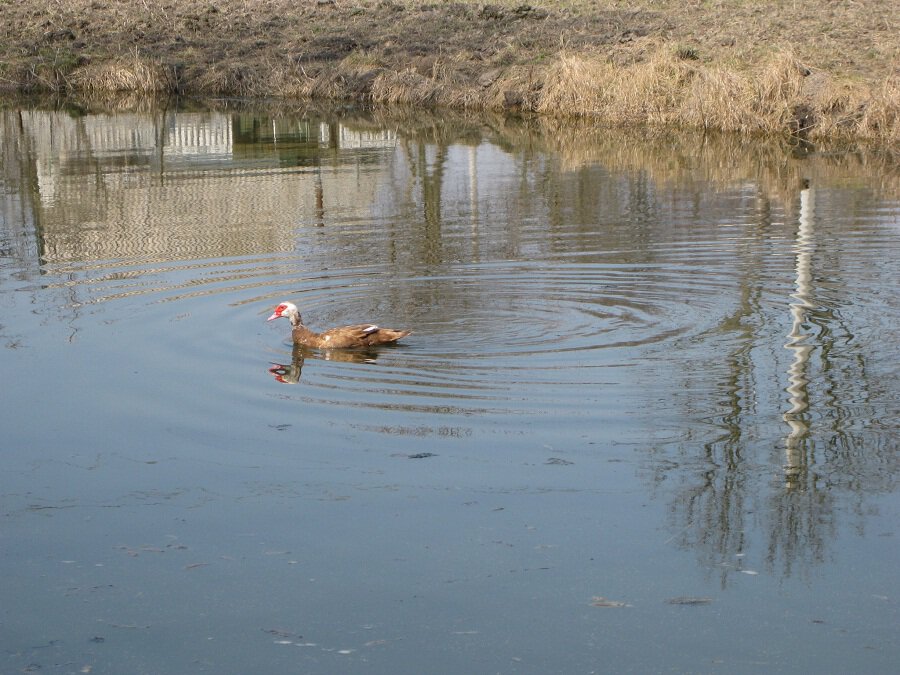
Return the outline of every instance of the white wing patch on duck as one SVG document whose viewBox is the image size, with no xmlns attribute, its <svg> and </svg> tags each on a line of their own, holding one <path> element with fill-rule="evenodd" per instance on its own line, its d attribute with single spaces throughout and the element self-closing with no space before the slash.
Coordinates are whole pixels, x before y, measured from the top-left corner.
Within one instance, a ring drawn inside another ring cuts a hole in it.
<svg viewBox="0 0 900 675">
<path fill-rule="evenodd" d="M 379 330 L 379 326 L 373 324 L 369 325 L 362 328 L 362 331 L 364 335 L 368 335 L 375 332 Z"/>
</svg>

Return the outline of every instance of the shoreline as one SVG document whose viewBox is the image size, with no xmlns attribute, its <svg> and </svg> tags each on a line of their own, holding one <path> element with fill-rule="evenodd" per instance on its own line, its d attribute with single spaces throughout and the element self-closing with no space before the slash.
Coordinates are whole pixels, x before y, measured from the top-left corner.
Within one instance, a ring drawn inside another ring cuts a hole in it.
<svg viewBox="0 0 900 675">
<path fill-rule="evenodd" d="M 814 141 L 868 141 L 893 149 L 900 147 L 900 35 L 891 30 L 900 12 L 871 0 L 851 4 L 723 1 L 688 7 L 670 0 L 651 3 L 578 0 L 569 3 L 553 0 L 528 5 L 515 2 L 392 2 L 388 0 L 261 0 L 193 0 L 150 3 L 139 0 L 71 0 L 51 3 L 26 0 L 0 7 L 0 25 L 7 25 L 0 53 L 0 91 L 98 97 L 129 91 L 145 97 L 171 95 L 345 101 L 582 118 L 604 125 L 644 125 L 798 137 Z"/>
</svg>

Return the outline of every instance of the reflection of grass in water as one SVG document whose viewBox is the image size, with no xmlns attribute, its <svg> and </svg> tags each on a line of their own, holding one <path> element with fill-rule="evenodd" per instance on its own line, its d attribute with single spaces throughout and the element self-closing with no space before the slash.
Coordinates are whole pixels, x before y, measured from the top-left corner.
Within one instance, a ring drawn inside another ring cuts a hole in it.
<svg viewBox="0 0 900 675">
<path fill-rule="evenodd" d="M 400 107 L 375 111 L 374 128 L 386 127 L 396 129 L 400 137 L 438 144 L 480 144 L 485 138 L 510 152 L 545 153 L 556 156 L 563 170 L 572 171 L 598 164 L 611 171 L 643 171 L 658 183 L 680 184 L 703 183 L 725 186 L 754 183 L 764 197 L 790 204 L 807 179 L 818 187 L 866 187 L 887 196 L 900 194 L 900 163 L 894 153 L 863 144 L 837 143 L 809 145 L 781 137 L 762 138 L 733 134 L 622 125 L 615 127 L 597 125 L 586 119 L 542 117 L 512 119 L 499 114 L 452 112 L 432 112 Z M 372 126 L 373 120 L 367 117 L 345 119 L 348 125 Z"/>
<path fill-rule="evenodd" d="M 761 139 L 729 134 L 718 134 L 687 131 L 597 128 L 587 124 L 570 124 L 546 119 L 541 121 L 541 130 L 560 156 L 563 167 L 569 171 L 597 163 L 611 170 L 645 172 L 657 182 L 685 185 L 695 181 L 729 186 L 754 182 L 765 197 L 782 201 L 793 201 L 807 179 L 819 187 L 846 187 L 863 185 L 886 195 L 900 195 L 900 166 L 893 154 L 858 147 L 851 153 L 844 147 L 829 153 L 826 148 L 808 154 L 802 145 L 794 145 L 784 139 Z"/>
<path fill-rule="evenodd" d="M 371 112 L 343 107 L 336 110 L 330 102 L 240 101 L 187 101 L 179 103 L 182 111 L 220 109 L 228 115 L 242 110 L 251 115 L 267 115 L 285 120 L 318 118 L 358 131 L 396 130 L 399 139 L 447 147 L 452 144 L 477 146 L 486 140 L 511 153 L 546 153 L 557 156 L 562 170 L 571 171 L 598 164 L 612 171 L 643 171 L 656 182 L 675 184 L 698 182 L 727 186 L 754 183 L 763 197 L 790 204 L 806 179 L 818 187 L 865 187 L 886 196 L 900 195 L 900 159 L 895 153 L 863 143 L 845 142 L 816 143 L 814 147 L 782 137 L 760 137 L 631 125 L 603 126 L 586 119 L 543 116 L 509 117 L 499 112 L 426 110 L 410 106 L 381 106 Z M 152 118 L 164 113 L 169 103 L 126 92 L 106 94 L 96 92 L 73 99 L 78 114 L 138 109 Z M 30 107 L 54 106 L 55 102 L 31 99 L 22 102 Z"/>
</svg>

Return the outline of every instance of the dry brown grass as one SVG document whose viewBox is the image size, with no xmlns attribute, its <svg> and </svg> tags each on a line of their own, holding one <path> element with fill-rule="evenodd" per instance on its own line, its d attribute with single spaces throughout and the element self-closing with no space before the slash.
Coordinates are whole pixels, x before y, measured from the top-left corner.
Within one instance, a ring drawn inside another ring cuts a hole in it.
<svg viewBox="0 0 900 675">
<path fill-rule="evenodd" d="M 76 89 L 87 92 L 133 92 L 141 94 L 171 93 L 177 87 L 177 73 L 175 69 L 160 62 L 141 58 L 135 55 L 129 58 L 123 58 L 84 67 L 77 70 L 73 75 L 69 84 Z"/>
<path fill-rule="evenodd" d="M 858 104 L 855 109 L 862 111 L 856 130 L 864 137 L 882 139 L 893 144 L 900 144 L 900 76 L 896 74 L 886 80 L 882 85 L 867 102 Z"/>
<path fill-rule="evenodd" d="M 796 135 L 808 138 L 861 138 L 896 143 L 900 137 L 900 79 L 892 76 L 878 88 L 835 81 L 823 72 L 815 73 L 788 50 L 777 53 L 755 68 L 745 72 L 732 70 L 717 64 L 707 65 L 682 57 L 667 45 L 660 45 L 646 61 L 618 68 L 604 59 L 565 54 L 551 67 L 536 110 L 545 113 L 562 113 L 594 117 L 612 124 L 676 125 L 702 129 L 758 134 Z"/>
<path fill-rule="evenodd" d="M 465 110 L 476 109 L 481 110 L 491 107 L 487 104 L 483 87 L 461 75 L 463 56 L 455 55 L 451 58 L 443 58 L 423 59 L 417 64 L 406 67 L 398 71 L 387 68 L 379 68 L 372 82 L 369 96 L 375 103 L 412 105 L 431 108 L 436 107 L 446 107 Z"/>
<path fill-rule="evenodd" d="M 267 83 L 268 72 L 239 63 L 229 63 L 215 68 L 211 68 L 196 76 L 194 84 L 198 92 L 218 96 L 232 96 L 245 97 L 264 96 L 269 90 Z"/>
<path fill-rule="evenodd" d="M 668 0 L 543 0 L 527 6 L 517 0 L 422 2 L 414 0 L 339 0 L 331 5 L 312 0 L 181 0 L 177 3 L 128 0 L 19 0 L 0 4 L 0 88 L 65 92 L 126 90 L 150 94 L 162 91 L 214 96 L 353 99 L 466 109 L 538 112 L 548 115 L 577 115 L 616 124 L 684 125 L 700 129 L 866 139 L 898 145 L 898 64 L 900 60 L 900 6 L 878 0 L 857 0 L 853 3 L 728 0 L 689 2 Z"/>
</svg>

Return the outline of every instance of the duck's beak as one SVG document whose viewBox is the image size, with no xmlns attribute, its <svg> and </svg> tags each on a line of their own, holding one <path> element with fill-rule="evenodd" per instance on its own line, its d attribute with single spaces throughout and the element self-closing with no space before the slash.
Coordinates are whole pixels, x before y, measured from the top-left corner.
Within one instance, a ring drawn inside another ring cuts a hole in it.
<svg viewBox="0 0 900 675">
<path fill-rule="evenodd" d="M 269 317 L 268 317 L 267 321 L 270 321 L 279 318 L 281 318 L 281 315 L 276 311 Z"/>
</svg>

